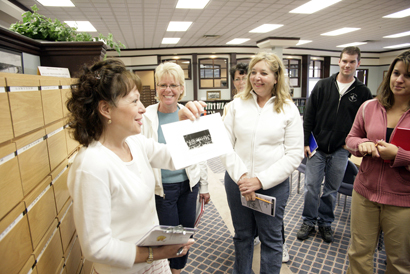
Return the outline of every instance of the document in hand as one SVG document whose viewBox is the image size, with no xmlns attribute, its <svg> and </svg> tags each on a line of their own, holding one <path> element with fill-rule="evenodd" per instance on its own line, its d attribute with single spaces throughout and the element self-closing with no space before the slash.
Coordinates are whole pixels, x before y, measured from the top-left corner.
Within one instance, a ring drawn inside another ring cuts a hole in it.
<svg viewBox="0 0 410 274">
<path fill-rule="evenodd" d="M 205 202 L 203 198 L 200 203 L 199 199 L 199 195 L 198 194 L 198 199 L 196 205 L 196 218 L 195 222 L 194 227 L 198 227 L 201 218 L 202 218 L 205 208 Z"/>
<path fill-rule="evenodd" d="M 313 156 L 315 154 L 318 147 L 316 140 L 312 132 L 311 133 L 309 137 L 309 145 L 311 153 L 311 156 L 309 158 Z"/>
<path fill-rule="evenodd" d="M 233 149 L 220 115 L 219 113 L 210 115 L 202 116 L 194 121 L 186 120 L 162 125 L 162 130 L 174 164 L 176 169 L 181 169 L 194 164 L 231 152 Z"/>
<path fill-rule="evenodd" d="M 187 228 L 180 226 L 182 225 L 176 226 L 167 226 L 157 225 L 152 228 L 146 235 L 135 244 L 138 246 L 157 246 L 177 244 L 183 244 L 187 243 L 189 239 L 198 229 L 194 228 Z"/>
<path fill-rule="evenodd" d="M 390 141 L 390 143 L 402 148 L 403 149 L 407 151 L 410 151 L 410 130 L 409 128 L 397 127 L 395 133 Z"/>
<path fill-rule="evenodd" d="M 252 209 L 260 212 L 274 217 L 275 215 L 276 198 L 274 197 L 269 196 L 256 193 L 257 200 L 253 201 L 246 201 L 245 197 L 241 195 L 241 201 L 243 206 L 248 207 Z"/>
</svg>

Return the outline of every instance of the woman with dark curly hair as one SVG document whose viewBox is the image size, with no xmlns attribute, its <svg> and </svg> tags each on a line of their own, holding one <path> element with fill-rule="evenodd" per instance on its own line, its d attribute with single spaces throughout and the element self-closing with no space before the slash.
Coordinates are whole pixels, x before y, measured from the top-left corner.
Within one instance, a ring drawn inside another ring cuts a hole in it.
<svg viewBox="0 0 410 274">
<path fill-rule="evenodd" d="M 87 259 L 93 262 L 96 273 L 171 273 L 167 258 L 184 256 L 195 241 L 191 240 L 183 245 L 171 245 L 154 248 L 148 247 L 137 247 L 135 243 L 147 233 L 153 226 L 158 225 L 154 194 L 155 182 L 152 167 L 174 169 L 169 151 L 166 146 L 140 135 L 142 123 L 142 114 L 146 111 L 140 100 L 141 83 L 139 78 L 127 70 L 120 60 L 110 59 L 95 64 L 89 68 L 85 67 L 77 83 L 72 86 L 72 96 L 66 104 L 70 113 L 70 127 L 76 140 L 83 145 L 71 166 L 68 177 L 68 187 L 73 201 L 74 219 L 83 253 Z M 194 119 L 193 115 L 198 115 L 204 109 L 200 102 L 191 102 L 179 112 L 180 119 Z M 182 246 L 184 252 L 176 254 Z"/>
</svg>

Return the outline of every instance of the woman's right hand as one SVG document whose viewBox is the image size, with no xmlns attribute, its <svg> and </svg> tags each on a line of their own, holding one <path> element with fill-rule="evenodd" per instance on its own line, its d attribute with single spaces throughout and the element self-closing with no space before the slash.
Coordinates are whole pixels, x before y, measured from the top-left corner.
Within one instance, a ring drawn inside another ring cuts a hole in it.
<svg viewBox="0 0 410 274">
<path fill-rule="evenodd" d="M 189 239 L 187 243 L 182 245 L 165 245 L 153 250 L 154 252 L 154 260 L 165 259 L 170 258 L 181 257 L 187 254 L 188 251 L 195 242 L 195 240 L 193 239 Z M 181 254 L 180 252 L 178 256 L 178 252 L 180 248 L 183 248 Z M 159 257 L 160 255 L 160 258 L 156 259 L 156 250 Z"/>
<path fill-rule="evenodd" d="M 372 142 L 364 142 L 360 144 L 359 143 L 358 149 L 361 154 L 363 157 L 367 155 L 369 155 L 373 157 L 380 157 L 379 153 L 376 147 L 376 144 Z"/>
<path fill-rule="evenodd" d="M 186 106 L 182 108 L 178 111 L 179 120 L 181 121 L 184 120 L 189 119 L 192 121 L 196 120 L 195 119 L 200 117 L 203 112 L 204 114 L 204 108 L 206 107 L 206 103 L 202 101 L 190 101 L 184 105 Z"/>
</svg>

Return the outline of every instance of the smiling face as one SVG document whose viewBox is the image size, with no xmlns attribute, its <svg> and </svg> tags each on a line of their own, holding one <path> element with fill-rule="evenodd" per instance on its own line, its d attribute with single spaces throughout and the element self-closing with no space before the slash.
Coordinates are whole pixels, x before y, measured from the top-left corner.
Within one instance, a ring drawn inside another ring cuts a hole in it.
<svg viewBox="0 0 410 274">
<path fill-rule="evenodd" d="M 410 101 L 410 72 L 406 67 L 404 62 L 402 61 L 398 61 L 395 65 L 391 75 L 390 82 L 390 88 L 394 95 L 395 99 L 404 100 Z"/>
<path fill-rule="evenodd" d="M 180 95 L 183 93 L 184 87 L 177 81 L 173 75 L 167 74 L 163 74 L 163 75 L 156 88 L 157 93 L 157 97 L 158 97 L 160 101 L 160 105 L 162 105 L 167 108 L 171 108 L 169 107 L 175 108 L 174 111 L 177 109 L 177 103 Z M 174 86 L 173 88 L 171 87 Z"/>
<path fill-rule="evenodd" d="M 257 63 L 252 67 L 250 77 L 250 82 L 255 93 L 262 98 L 266 99 L 272 97 L 272 91 L 274 86 L 277 82 L 274 72 L 270 69 L 266 62 L 262 60 Z"/>
<path fill-rule="evenodd" d="M 339 60 L 340 74 L 345 78 L 351 78 L 355 75 L 356 71 L 356 70 L 360 65 L 360 61 L 358 61 L 358 56 L 357 54 L 353 55 L 350 55 L 346 53 L 343 53 L 341 58 Z"/>
<path fill-rule="evenodd" d="M 111 107 L 110 113 L 112 122 L 109 126 L 110 130 L 113 130 L 116 134 L 121 135 L 125 138 L 129 136 L 141 133 L 142 119 L 142 114 L 145 113 L 145 108 L 140 100 L 140 93 L 135 86 L 125 97 L 121 97 L 117 102 L 115 107 Z"/>
</svg>

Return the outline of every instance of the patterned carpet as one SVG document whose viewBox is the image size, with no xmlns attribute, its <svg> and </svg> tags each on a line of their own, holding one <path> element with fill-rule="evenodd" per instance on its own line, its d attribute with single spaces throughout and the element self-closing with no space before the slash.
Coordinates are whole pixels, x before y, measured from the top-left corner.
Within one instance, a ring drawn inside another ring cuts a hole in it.
<svg viewBox="0 0 410 274">
<path fill-rule="evenodd" d="M 344 196 L 341 197 L 340 205 L 336 205 L 335 214 L 335 220 L 332 226 L 334 233 L 334 242 L 330 244 L 323 242 L 318 232 L 305 241 L 301 241 L 296 238 L 296 234 L 302 222 L 301 214 L 303 209 L 303 186 L 304 174 L 301 175 L 301 193 L 297 195 L 297 170 L 292 175 L 292 192 L 287 204 L 285 216 L 285 229 L 286 243 L 288 247 L 290 256 L 290 260 L 287 264 L 293 273 L 304 274 L 318 273 L 325 274 L 341 274 L 346 272 L 348 264 L 347 252 L 350 238 L 350 207 L 351 197 L 347 197 L 346 211 L 343 211 Z M 182 273 L 232 273 L 232 268 L 234 260 L 234 251 L 232 238 L 227 228 L 214 205 L 211 202 L 206 208 L 204 215 L 199 226 L 199 232 L 194 236 L 197 242 L 193 247 L 188 260 L 188 263 Z M 386 268 L 385 263 L 386 258 L 384 248 L 380 251 L 375 252 L 374 261 L 375 273 L 380 274 L 385 273 Z M 208 161 L 209 168 L 215 173 L 221 173 L 225 172 L 218 159 L 213 159 Z"/>
</svg>

